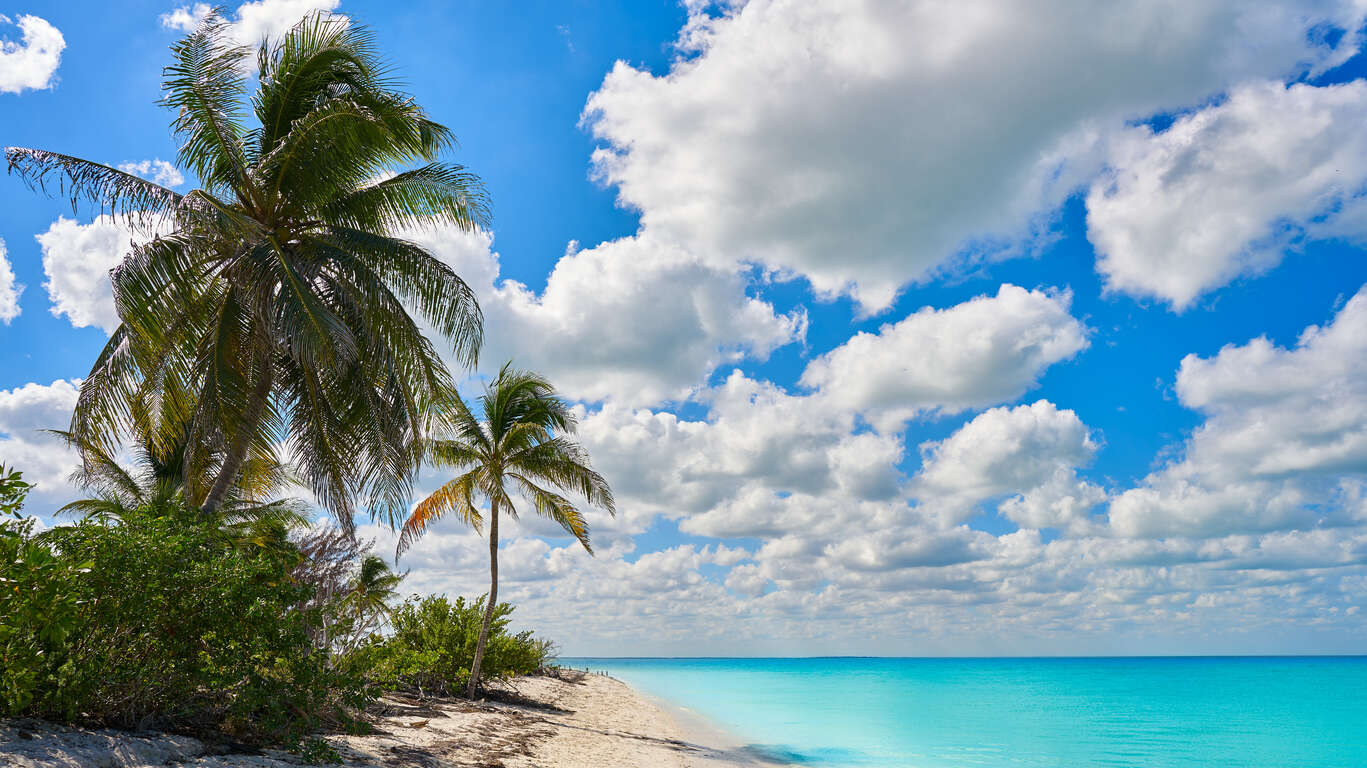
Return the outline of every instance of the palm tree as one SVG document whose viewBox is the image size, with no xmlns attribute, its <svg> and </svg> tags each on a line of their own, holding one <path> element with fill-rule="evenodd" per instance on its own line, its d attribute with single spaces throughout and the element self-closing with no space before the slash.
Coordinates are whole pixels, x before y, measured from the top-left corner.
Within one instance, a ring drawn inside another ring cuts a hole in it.
<svg viewBox="0 0 1367 768">
<path fill-rule="evenodd" d="M 354 649 L 364 639 L 379 629 L 392 613 L 391 602 L 398 597 L 397 588 L 407 574 L 394 572 L 385 559 L 375 555 L 365 555 L 351 580 L 345 601 L 351 620 L 350 630 L 340 641 L 345 650 Z"/>
<path fill-rule="evenodd" d="M 40 149 L 6 148 L 7 167 L 34 189 L 53 190 L 125 218 L 144 234 L 171 230 L 139 246 L 111 274 L 120 322 L 82 385 L 70 430 L 83 444 L 101 445 L 108 453 L 143 421 L 153 425 L 151 444 L 163 455 L 187 427 L 184 474 L 208 516 L 225 503 L 248 460 L 270 460 L 282 446 L 295 458 L 297 475 L 350 532 L 356 498 L 391 522 L 405 514 L 419 462 L 426 407 L 452 384 L 446 365 L 410 314 L 410 308 L 445 340 L 460 363 L 474 364 L 482 335 L 482 317 L 471 289 L 445 263 L 395 233 L 435 223 L 470 230 L 489 221 L 482 182 L 460 166 L 438 160 L 455 143 L 452 135 L 395 86 L 368 30 L 343 17 L 308 15 L 276 43 L 262 43 L 256 54 L 260 85 L 247 101 L 249 50 L 232 43 L 225 20 L 213 13 L 176 45 L 162 84 L 180 145 L 178 164 L 198 177 L 201 187 L 185 195 L 102 164 Z"/>
<path fill-rule="evenodd" d="M 474 696 L 497 600 L 498 576 L 498 527 L 500 511 L 517 518 L 509 487 L 530 502 L 535 512 L 558 523 L 592 554 L 586 522 L 573 501 L 545 486 L 580 495 L 589 503 L 615 515 L 615 503 L 607 481 L 591 468 L 586 452 L 566 435 L 574 433 L 577 421 L 566 403 L 558 397 L 549 383 L 537 374 L 515 370 L 506 364 L 480 399 L 484 419 L 482 423 L 459 396 L 451 396 L 444 404 L 450 411 L 444 414 L 447 433 L 427 440 L 428 462 L 460 473 L 418 504 L 403 525 L 396 551 L 403 553 L 429 524 L 451 511 L 478 530 L 484 519 L 474 500 L 478 493 L 489 501 L 488 532 L 491 581 L 466 693 Z"/>
<path fill-rule="evenodd" d="M 93 493 L 91 497 L 72 501 L 57 510 L 58 514 L 70 513 L 107 520 L 119 520 L 129 509 L 157 508 L 180 501 L 199 507 L 203 501 L 190 495 L 192 487 L 204 488 L 204 483 L 189 482 L 184 473 L 184 442 L 175 443 L 167 454 L 159 453 L 143 435 L 134 446 L 134 468 L 127 468 L 97 443 L 84 442 L 70 431 L 45 430 L 63 439 L 81 455 L 81 463 L 69 478 L 71 482 Z M 307 526 L 308 505 L 298 499 L 274 498 L 291 481 L 285 468 L 279 464 L 248 460 L 244 464 L 238 480 L 216 512 L 219 523 L 239 540 L 260 543 L 266 538 L 281 538 L 291 530 Z"/>
</svg>

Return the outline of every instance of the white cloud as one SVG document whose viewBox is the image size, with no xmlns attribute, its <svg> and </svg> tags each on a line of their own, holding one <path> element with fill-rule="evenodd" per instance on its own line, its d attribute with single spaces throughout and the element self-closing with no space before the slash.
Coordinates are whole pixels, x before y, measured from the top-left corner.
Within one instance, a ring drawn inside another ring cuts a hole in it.
<svg viewBox="0 0 1367 768">
<path fill-rule="evenodd" d="M 7 325 L 22 312 L 19 301 L 24 289 L 22 284 L 17 283 L 12 267 L 7 257 L 7 250 L 4 240 L 0 238 L 0 321 Z"/>
<path fill-rule="evenodd" d="M 1365 8 L 1349 0 L 1284 3 L 1103 3 L 1057 0 L 1040 5 L 984 0 L 938 3 L 826 0 L 757 0 L 729 5 L 715 18 L 697 3 L 681 36 L 682 54 L 663 76 L 619 62 L 587 102 L 584 121 L 605 145 L 593 157 L 597 175 L 617 187 L 622 202 L 640 210 L 645 229 L 715 261 L 752 260 L 808 278 L 819 293 L 851 293 L 869 310 L 884 309 L 905 282 L 927 277 L 959 251 L 980 254 L 1014 246 L 1040 229 L 1065 196 L 1088 180 L 1099 165 L 1098 140 L 1136 117 L 1193 106 L 1246 79 L 1279 77 L 1338 64 L 1357 50 Z M 1347 31 L 1341 38 L 1321 33 L 1330 27 Z"/>
<path fill-rule="evenodd" d="M 882 326 L 876 334 L 862 332 L 809 364 L 802 375 L 801 384 L 815 389 L 837 407 L 866 414 L 881 431 L 895 431 L 906 419 L 927 411 L 950 413 L 1012 401 L 1034 386 L 1046 367 L 1071 357 L 1088 346 L 1085 328 L 1069 314 L 1070 293 L 1048 292 L 1003 284 L 995 296 L 981 296 L 945 309 L 923 308 L 899 322 Z"/>
<path fill-rule="evenodd" d="M 26 480 L 36 484 L 35 495 L 40 495 L 49 502 L 60 499 L 72 489 L 66 478 L 76 467 L 75 454 L 59 439 L 40 431 L 46 429 L 67 429 L 77 397 L 79 381 L 56 380 L 49 385 L 33 383 L 7 390 L 0 390 L 0 459 L 8 467 L 22 471 Z M 27 512 L 38 513 L 48 510 L 31 507 Z"/>
<path fill-rule="evenodd" d="M 206 3 L 197 3 L 192 6 L 181 6 L 170 12 L 162 14 L 159 19 L 163 27 L 187 33 L 193 31 L 203 19 L 211 13 L 213 7 Z"/>
<path fill-rule="evenodd" d="M 849 538 L 831 546 L 828 552 L 834 561 L 854 571 L 881 572 L 913 568 L 950 566 L 990 558 L 996 539 L 988 534 L 961 526 L 943 531 L 921 532 L 908 537 L 888 536 Z"/>
<path fill-rule="evenodd" d="M 1183 405 L 1200 411 L 1206 418 L 1187 441 L 1183 457 L 1149 476 L 1143 486 L 1126 492 L 1111 504 L 1110 519 L 1117 532 L 1132 536 L 1213 536 L 1237 532 L 1311 527 L 1367 519 L 1367 510 L 1354 503 L 1355 487 L 1343 483 L 1367 476 L 1367 290 L 1360 290 L 1326 327 L 1308 326 L 1293 349 L 1280 348 L 1264 337 L 1240 346 L 1227 346 L 1211 359 L 1190 355 L 1183 359 L 1177 378 L 1177 394 Z"/>
<path fill-rule="evenodd" d="M 1010 495 L 999 507 L 1005 516 L 1026 528 L 1080 528 L 1086 525 L 1088 511 L 1106 498 L 1103 490 L 1077 477 L 1075 469 L 1088 464 L 1099 447 L 1088 428 L 1072 410 L 1061 410 L 1045 399 L 1028 405 L 984 411 L 945 440 L 922 444 L 923 466 L 914 484 L 919 508 L 943 524 L 956 525 L 972 516 L 981 502 Z"/>
<path fill-rule="evenodd" d="M 257 0 L 240 5 L 237 10 L 237 19 L 234 25 L 235 35 L 246 44 L 255 44 L 264 39 L 276 37 L 283 34 L 308 13 L 316 11 L 331 12 L 339 6 L 341 0 Z"/>
<path fill-rule="evenodd" d="M 821 494 L 845 487 L 854 498 L 885 498 L 889 483 L 896 483 L 894 466 L 901 453 L 896 439 L 854 436 L 852 417 L 815 407 L 810 398 L 787 394 L 771 383 L 755 381 L 735 371 L 724 383 L 704 394 L 709 410 L 708 420 L 685 420 L 671 413 L 629 409 L 610 403 L 581 418 L 580 435 L 598 467 L 632 510 L 672 516 L 702 512 L 742 496 L 747 488 L 796 493 Z M 869 456 L 880 457 L 884 463 L 868 463 Z M 868 454 L 852 458 L 851 453 Z"/>
<path fill-rule="evenodd" d="M 47 280 L 44 284 L 52 304 L 51 311 L 54 316 L 66 316 L 75 328 L 96 326 L 111 334 L 119 323 L 108 273 L 127 256 L 133 241 L 146 237 L 140 233 L 136 234 L 126 221 L 107 215 L 101 215 L 89 224 L 83 225 L 61 216 L 46 232 L 36 236 L 43 254 L 43 265 Z"/>
<path fill-rule="evenodd" d="M 44 19 L 31 15 L 21 15 L 14 21 L 0 13 L 0 26 L 16 24 L 22 35 L 22 42 L 0 39 L 0 93 L 20 93 L 27 89 L 44 89 L 52 87 L 65 42 L 61 32 Z"/>
<path fill-rule="evenodd" d="M 1181 311 L 1203 294 L 1243 275 L 1256 274 L 1278 264 L 1288 247 L 1307 237 L 1367 237 L 1367 136 L 1358 128 L 1367 122 L 1367 82 L 1359 81 L 1321 88 L 1300 84 L 1285 86 L 1278 82 L 1249 83 L 1234 89 L 1222 103 L 1183 117 L 1158 135 L 1146 127 L 1132 129 L 1112 141 L 1108 173 L 1094 181 L 1087 196 L 1088 235 L 1098 251 L 1097 269 L 1105 276 L 1107 289 L 1160 298 Z"/>
<path fill-rule="evenodd" d="M 139 176 L 164 186 L 175 187 L 184 183 L 185 179 L 182 173 L 173 165 L 169 162 L 157 159 L 123 163 L 118 166 L 119 170 Z"/>
<path fill-rule="evenodd" d="M 314 11 L 331 12 L 339 6 L 341 0 L 257 0 L 239 5 L 235 13 L 228 16 L 233 20 L 231 34 L 241 44 L 255 46 L 263 40 L 282 35 L 307 14 Z M 213 10 L 209 4 L 196 3 L 192 5 L 181 6 L 161 15 L 160 20 L 163 27 L 183 32 L 190 32 Z"/>
<path fill-rule="evenodd" d="M 717 537 L 779 534 L 790 526 L 810 531 L 821 519 L 836 527 L 843 521 L 898 518 L 907 507 L 900 497 L 904 480 L 898 468 L 904 453 L 900 435 L 903 419 L 921 410 L 959 411 L 1015 399 L 1034 383 L 1044 368 L 1086 346 L 1084 330 L 1068 312 L 1068 296 L 1004 286 L 995 297 L 980 297 L 944 310 L 925 309 L 875 335 L 865 334 L 811 364 L 803 383 L 816 388 L 811 394 L 790 394 L 774 384 L 733 372 L 723 383 L 695 394 L 694 401 L 708 408 L 706 420 L 688 420 L 671 413 L 629 408 L 613 399 L 583 417 L 580 432 L 596 462 L 624 500 L 623 508 L 638 521 L 657 515 L 679 518 L 684 532 Z M 1011 513 L 1023 520 L 1050 520 L 1055 527 L 1074 522 L 1095 502 L 1098 489 L 1076 480 L 1070 488 L 1048 475 L 1023 485 L 1002 487 L 1001 494 L 1030 492 Z M 857 430 L 859 416 L 881 426 L 878 433 Z M 917 361 L 917 371 L 903 371 L 905 359 Z M 1077 419 L 1070 411 L 1059 418 Z"/>
<path fill-rule="evenodd" d="M 487 343 L 480 356 L 493 369 L 514 356 L 517 365 L 542 371 L 565 393 L 585 401 L 610 398 L 623 405 L 644 405 L 686 397 L 704 384 L 707 375 L 720 364 L 745 358 L 764 359 L 774 349 L 803 337 L 807 318 L 801 311 L 777 316 L 771 304 L 747 295 L 744 273 L 703 264 L 685 252 L 642 235 L 610 241 L 590 249 L 567 252 L 556 265 L 540 295 L 515 281 L 499 280 L 499 265 L 488 235 L 445 229 L 406 233 L 445 261 L 475 289 L 486 318 Z"/>
</svg>

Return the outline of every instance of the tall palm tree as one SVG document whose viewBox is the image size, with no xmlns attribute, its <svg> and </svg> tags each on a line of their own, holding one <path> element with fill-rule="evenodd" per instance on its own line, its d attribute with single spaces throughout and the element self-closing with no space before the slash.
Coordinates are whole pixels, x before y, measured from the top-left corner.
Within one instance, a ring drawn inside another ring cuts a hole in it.
<svg viewBox="0 0 1367 768">
<path fill-rule="evenodd" d="M 125 218 L 144 234 L 171 231 L 136 247 L 111 274 L 120 324 L 83 382 L 70 429 L 82 442 L 103 445 L 108 453 L 142 421 L 155 425 L 150 441 L 163 454 L 188 424 L 185 477 L 206 487 L 190 489 L 209 516 L 225 502 L 248 459 L 270 459 L 283 444 L 318 500 L 350 531 L 356 498 L 393 521 L 405 514 L 420 455 L 426 405 L 451 385 L 450 373 L 408 309 L 425 319 L 464 365 L 475 362 L 482 334 L 482 316 L 470 288 L 442 261 L 396 233 L 434 223 L 471 229 L 488 223 L 487 199 L 478 177 L 438 158 L 455 143 L 450 130 L 430 119 L 411 97 L 397 90 L 368 30 L 343 17 L 310 14 L 275 43 L 263 43 L 255 53 L 260 85 L 247 100 L 249 50 L 232 43 L 225 20 L 214 14 L 172 48 L 173 62 L 164 71 L 164 103 L 176 112 L 172 127 L 181 142 L 177 163 L 197 176 L 201 187 L 186 195 L 93 161 L 38 149 L 6 148 L 8 170 L 38 190 L 52 190 Z"/>
<path fill-rule="evenodd" d="M 614 498 L 606 480 L 591 468 L 586 451 L 567 436 L 577 429 L 574 414 L 543 377 L 514 369 L 508 363 L 481 396 L 482 422 L 458 395 L 446 400 L 446 433 L 427 440 L 427 459 L 435 466 L 453 469 L 460 473 L 418 504 L 402 526 L 397 552 L 404 552 L 434 521 L 451 512 L 478 530 L 485 519 L 476 504 L 477 494 L 489 501 L 488 530 L 490 567 L 490 586 L 467 688 L 468 695 L 474 695 L 497 601 L 498 577 L 498 526 L 500 512 L 518 516 L 508 488 L 529 501 L 536 513 L 557 522 L 592 554 L 587 524 L 575 503 L 551 488 L 580 495 L 590 504 L 615 514 Z"/>
</svg>

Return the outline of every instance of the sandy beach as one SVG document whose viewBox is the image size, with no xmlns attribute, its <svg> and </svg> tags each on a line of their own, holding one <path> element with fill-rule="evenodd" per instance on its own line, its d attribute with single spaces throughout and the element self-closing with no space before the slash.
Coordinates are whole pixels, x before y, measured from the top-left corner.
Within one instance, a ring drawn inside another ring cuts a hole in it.
<svg viewBox="0 0 1367 768">
<path fill-rule="evenodd" d="M 673 713 L 614 678 L 590 675 L 575 683 L 546 677 L 523 677 L 506 688 L 527 703 L 395 697 L 384 700 L 374 735 L 326 737 L 348 766 L 381 766 L 511 768 L 710 768 L 769 765 L 720 734 Z M 7 721 L 0 725 L 0 765 L 24 768 L 138 768 L 173 765 L 201 768 L 277 768 L 306 765 L 297 755 L 270 750 L 257 753 L 227 752 L 186 736 L 75 729 L 28 721 Z"/>
</svg>

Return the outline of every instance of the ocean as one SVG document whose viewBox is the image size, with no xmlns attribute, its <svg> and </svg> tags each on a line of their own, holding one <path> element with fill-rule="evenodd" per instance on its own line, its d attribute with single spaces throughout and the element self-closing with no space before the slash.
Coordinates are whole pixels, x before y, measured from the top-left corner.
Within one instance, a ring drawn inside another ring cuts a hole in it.
<svg viewBox="0 0 1367 768">
<path fill-rule="evenodd" d="M 1284 768 L 1367 768 L 1367 656 L 1347 657 L 1191 657 L 979 659 L 904 658 L 661 659 L 566 658 L 564 665 L 607 672 L 641 691 L 703 717 L 767 758 L 803 766 L 841 768 L 849 766 L 1018 768 L 1102 766 Z"/>
</svg>

